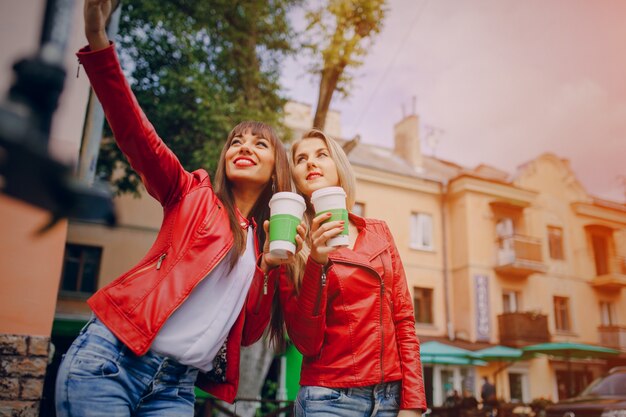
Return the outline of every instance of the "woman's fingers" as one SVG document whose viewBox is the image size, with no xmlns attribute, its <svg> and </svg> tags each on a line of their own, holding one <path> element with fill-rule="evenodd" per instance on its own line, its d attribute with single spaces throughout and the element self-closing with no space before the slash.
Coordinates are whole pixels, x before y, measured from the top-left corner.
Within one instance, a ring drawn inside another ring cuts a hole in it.
<svg viewBox="0 0 626 417">
<path fill-rule="evenodd" d="M 316 240 L 321 236 L 325 234 L 328 235 L 329 232 L 333 230 L 332 234 L 335 235 L 339 233 L 343 230 L 345 222 L 343 221 L 331 221 L 326 223 L 325 223 L 320 226 L 311 235 L 312 240 Z M 337 228 L 338 232 L 334 232 Z"/>
<path fill-rule="evenodd" d="M 329 212 L 318 215 L 314 218 L 311 223 L 311 232 L 315 232 L 321 225 L 323 223 L 330 219 L 332 215 L 333 214 Z"/>
</svg>

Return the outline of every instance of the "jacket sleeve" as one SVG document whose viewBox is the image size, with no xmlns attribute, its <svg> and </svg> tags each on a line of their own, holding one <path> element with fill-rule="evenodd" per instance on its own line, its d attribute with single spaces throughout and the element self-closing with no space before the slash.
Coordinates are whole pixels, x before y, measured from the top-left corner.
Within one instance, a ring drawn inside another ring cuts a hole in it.
<svg viewBox="0 0 626 417">
<path fill-rule="evenodd" d="M 82 48 L 77 54 L 79 61 L 84 67 L 93 89 L 101 103 L 118 145 L 132 167 L 139 175 L 148 192 L 164 206 L 176 200 L 186 187 L 189 187 L 193 176 L 183 168 L 178 159 L 159 137 L 140 107 L 123 73 L 113 43 L 107 48 L 96 51 L 90 51 L 89 47 Z"/>
<path fill-rule="evenodd" d="M 270 320 L 272 303 L 278 277 L 284 269 L 283 266 L 270 270 L 267 275 L 257 266 L 254 278 L 247 296 L 245 307 L 246 311 L 241 345 L 246 346 L 251 345 L 260 339 Z"/>
<path fill-rule="evenodd" d="M 288 335 L 295 346 L 304 356 L 317 356 L 321 350 L 324 339 L 326 324 L 327 285 L 322 285 L 323 266 L 315 262 L 309 257 L 306 264 L 300 291 L 298 292 L 286 274 L 280 274 L 279 283 L 280 299 Z"/>
<path fill-rule="evenodd" d="M 413 304 L 412 304 L 404 269 L 396 246 L 388 226 L 384 224 L 385 232 L 390 243 L 393 271 L 393 288 L 394 320 L 396 335 L 401 362 L 402 378 L 401 409 L 420 409 L 424 412 L 427 408 L 420 356 L 419 341 L 416 334 Z"/>
</svg>

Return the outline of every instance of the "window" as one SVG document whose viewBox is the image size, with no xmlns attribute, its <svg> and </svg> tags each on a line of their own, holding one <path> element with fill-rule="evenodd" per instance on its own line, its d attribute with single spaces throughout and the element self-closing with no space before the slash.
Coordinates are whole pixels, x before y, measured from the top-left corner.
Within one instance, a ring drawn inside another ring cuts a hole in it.
<svg viewBox="0 0 626 417">
<path fill-rule="evenodd" d="M 526 387 L 527 381 L 527 376 L 525 373 L 517 372 L 509 372 L 508 374 L 510 394 L 510 398 L 511 402 L 518 403 L 523 403 L 528 402 L 528 396 Z"/>
<path fill-rule="evenodd" d="M 563 297 L 555 296 L 553 300 L 554 300 L 555 327 L 557 331 L 571 331 L 571 325 L 569 309 L 569 298 Z"/>
<path fill-rule="evenodd" d="M 352 207 L 352 212 L 358 216 L 363 217 L 365 216 L 365 204 L 360 202 L 355 202 L 353 208 Z"/>
<path fill-rule="evenodd" d="M 424 213 L 413 213 L 410 220 L 411 224 L 410 237 L 410 247 L 414 249 L 425 250 L 433 250 L 433 229 L 432 216 Z"/>
<path fill-rule="evenodd" d="M 90 246 L 71 244 L 67 244 L 65 250 L 61 286 L 61 291 L 65 292 L 91 294 L 97 289 L 97 285 L 102 252 L 102 248 Z"/>
<path fill-rule="evenodd" d="M 520 305 L 520 296 L 519 292 L 515 291 L 503 291 L 502 295 L 503 307 L 503 313 L 512 313 L 520 311 L 521 306 Z"/>
<path fill-rule="evenodd" d="M 614 326 L 614 307 L 612 303 L 608 302 L 600 302 L 601 324 L 603 326 Z"/>
<path fill-rule="evenodd" d="M 609 252 L 609 244 L 608 239 L 606 236 L 599 234 L 592 234 L 591 237 L 593 251 L 596 271 L 596 276 L 604 275 L 609 273 L 609 264 L 608 260 Z"/>
<path fill-rule="evenodd" d="M 548 242 L 550 258 L 558 260 L 564 260 L 563 241 L 563 229 L 559 227 L 552 226 L 548 226 L 547 230 L 548 234 Z"/>
<path fill-rule="evenodd" d="M 433 315 L 433 290 L 429 288 L 414 287 L 414 303 L 415 317 L 416 323 L 427 324 L 434 324 Z"/>
</svg>

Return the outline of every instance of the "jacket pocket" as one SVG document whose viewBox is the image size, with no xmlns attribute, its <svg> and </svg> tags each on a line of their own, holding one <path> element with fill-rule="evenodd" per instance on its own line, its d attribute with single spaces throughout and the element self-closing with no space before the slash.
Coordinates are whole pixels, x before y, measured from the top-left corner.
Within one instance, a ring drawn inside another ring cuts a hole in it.
<svg viewBox="0 0 626 417">
<path fill-rule="evenodd" d="M 157 284 L 164 276 L 167 270 L 168 257 L 169 255 L 166 250 L 152 260 L 127 274 L 122 280 L 105 290 L 115 304 L 120 306 L 121 310 L 127 313 L 131 313 L 141 301 Z"/>
</svg>

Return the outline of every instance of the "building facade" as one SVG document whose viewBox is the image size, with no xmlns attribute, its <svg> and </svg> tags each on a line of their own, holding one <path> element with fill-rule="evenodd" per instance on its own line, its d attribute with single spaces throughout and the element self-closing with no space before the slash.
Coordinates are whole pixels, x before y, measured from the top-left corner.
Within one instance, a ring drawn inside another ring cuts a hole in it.
<svg viewBox="0 0 626 417">
<path fill-rule="evenodd" d="M 436 341 L 470 350 L 499 345 L 518 347 L 549 341 L 573 341 L 618 348 L 626 353 L 626 300 L 622 290 L 626 285 L 626 205 L 593 198 L 580 184 L 566 161 L 547 153 L 522 166 L 513 174 L 482 165 L 472 169 L 421 154 L 418 116 L 410 115 L 395 125 L 393 150 L 360 143 L 358 138 L 342 141 L 357 175 L 357 213 L 386 220 L 395 237 L 414 299 L 417 333 L 422 341 Z M 116 199 L 120 226 L 114 229 L 73 222 L 69 227 L 60 295 L 57 306 L 53 339 L 61 352 L 90 313 L 84 301 L 97 288 L 105 285 L 142 257 L 154 240 L 161 221 L 161 207 L 150 198 L 122 197 Z M 621 359 L 578 359 L 566 362 L 556 357 L 543 356 L 518 362 L 491 362 L 482 364 L 424 363 L 429 405 L 441 405 L 448 390 L 468 390 L 478 396 L 482 377 L 486 376 L 495 383 L 500 399 L 527 403 L 537 398 L 561 399 L 569 395 L 564 388 L 572 374 L 577 388 L 581 388 Z M 297 135 L 306 130 L 311 113 L 305 104 L 297 103 L 287 107 L 287 120 Z M 331 131 L 340 137 L 340 125 L 336 114 Z"/>
</svg>

